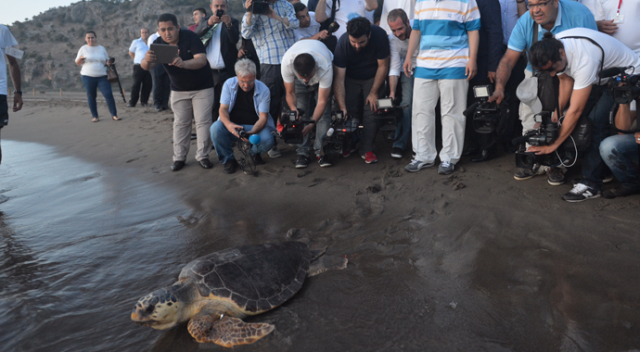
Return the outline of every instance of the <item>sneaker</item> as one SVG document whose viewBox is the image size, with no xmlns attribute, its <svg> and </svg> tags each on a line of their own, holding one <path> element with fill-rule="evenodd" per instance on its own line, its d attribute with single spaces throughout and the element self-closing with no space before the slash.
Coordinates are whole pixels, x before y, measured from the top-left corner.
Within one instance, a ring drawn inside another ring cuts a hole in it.
<svg viewBox="0 0 640 352">
<path fill-rule="evenodd" d="M 342 156 L 343 158 L 347 158 L 348 157 L 358 149 L 352 148 L 347 148 L 347 149 L 343 151 Z"/>
<path fill-rule="evenodd" d="M 444 161 L 440 164 L 440 165 L 438 169 L 438 173 L 442 175 L 446 175 L 450 174 L 454 171 L 455 167 L 455 164 L 451 164 L 450 162 Z"/>
<path fill-rule="evenodd" d="M 376 155 L 372 152 L 367 152 L 361 157 L 364 159 L 367 164 L 376 163 L 377 163 L 378 160 Z"/>
<path fill-rule="evenodd" d="M 518 181 L 522 180 L 526 180 L 545 173 L 545 169 L 541 167 L 537 164 L 535 164 L 533 168 L 529 169 L 518 169 L 514 174 L 514 179 L 518 180 Z"/>
<path fill-rule="evenodd" d="M 560 168 L 559 168 L 552 167 L 548 168 L 546 172 L 548 177 L 548 183 L 551 185 L 555 186 L 564 184 L 565 180 L 564 174 L 564 170 Z"/>
<path fill-rule="evenodd" d="M 317 160 L 321 168 L 322 167 L 329 167 L 333 165 L 329 162 L 327 157 L 323 156 L 319 156 Z"/>
<path fill-rule="evenodd" d="M 308 165 L 308 158 L 303 155 L 299 155 L 297 160 L 295 166 L 297 169 L 306 168 Z"/>
<path fill-rule="evenodd" d="M 281 152 L 280 151 L 277 147 L 278 146 L 274 146 L 273 148 L 268 151 L 268 154 L 270 158 L 278 158 L 282 156 Z"/>
<path fill-rule="evenodd" d="M 224 168 L 223 172 L 227 174 L 232 174 L 236 172 L 238 165 L 237 161 L 234 159 L 229 159 L 225 165 L 224 164 Z"/>
<path fill-rule="evenodd" d="M 409 172 L 417 172 L 424 168 L 432 167 L 436 163 L 432 162 L 428 163 L 429 162 L 424 162 L 417 160 L 413 159 L 410 164 L 406 165 L 404 169 Z"/>
<path fill-rule="evenodd" d="M 602 195 L 604 198 L 611 199 L 618 197 L 622 197 L 640 193 L 640 190 L 630 190 L 621 185 L 617 186 L 619 187 L 609 189 L 602 192 Z"/>
<path fill-rule="evenodd" d="M 253 157 L 256 165 L 262 165 L 266 164 L 262 157 L 261 158 L 261 154 L 255 154 Z"/>
<path fill-rule="evenodd" d="M 392 149 L 391 154 L 392 158 L 399 159 L 401 159 L 403 156 L 403 151 L 401 148 L 395 147 L 393 148 Z"/>
<path fill-rule="evenodd" d="M 574 185 L 573 189 L 569 192 L 563 195 L 562 199 L 568 202 L 580 202 L 592 198 L 597 198 L 601 196 L 600 191 L 594 189 L 582 183 L 577 183 L 579 184 Z"/>
</svg>

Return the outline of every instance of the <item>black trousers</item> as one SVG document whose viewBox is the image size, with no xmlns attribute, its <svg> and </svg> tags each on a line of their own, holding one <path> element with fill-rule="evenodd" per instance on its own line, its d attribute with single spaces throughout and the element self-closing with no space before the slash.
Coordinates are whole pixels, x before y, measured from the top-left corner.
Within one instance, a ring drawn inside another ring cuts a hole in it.
<svg viewBox="0 0 640 352">
<path fill-rule="evenodd" d="M 219 70 L 215 70 L 211 69 L 212 74 L 214 83 L 214 100 L 212 112 L 213 123 L 217 120 L 219 116 L 220 100 L 222 88 L 226 80 L 234 76 L 229 74 L 225 69 Z"/>
<path fill-rule="evenodd" d="M 276 125 L 281 113 L 282 101 L 285 95 L 284 82 L 281 73 L 281 65 L 260 64 L 261 76 L 260 81 L 264 83 L 269 88 L 271 101 L 270 102 L 270 114 Z"/>
<path fill-rule="evenodd" d="M 4 126 L 7 125 L 9 116 L 8 114 L 8 110 L 7 95 L 0 95 L 0 132 Z M 0 146 L 0 163 L 1 165 L 2 157 L 2 151 Z"/>
<path fill-rule="evenodd" d="M 141 68 L 140 64 L 135 64 L 133 68 L 133 77 L 134 81 L 131 90 L 131 99 L 128 103 L 135 106 L 140 98 L 140 102 L 143 104 L 147 104 L 151 92 L 152 86 L 152 80 L 151 73 Z"/>
<path fill-rule="evenodd" d="M 157 108 L 168 108 L 169 102 L 170 92 L 171 94 L 170 85 L 170 79 L 166 71 L 162 65 L 158 64 L 151 71 L 153 82 L 153 96 L 154 106 Z"/>
</svg>

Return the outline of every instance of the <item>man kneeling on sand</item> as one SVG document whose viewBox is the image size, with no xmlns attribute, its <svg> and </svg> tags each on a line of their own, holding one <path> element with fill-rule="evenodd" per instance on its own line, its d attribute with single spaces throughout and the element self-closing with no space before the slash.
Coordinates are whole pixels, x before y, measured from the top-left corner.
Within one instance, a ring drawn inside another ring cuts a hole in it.
<svg viewBox="0 0 640 352">
<path fill-rule="evenodd" d="M 234 67 L 236 76 L 227 80 L 223 86 L 220 101 L 219 118 L 210 128 L 211 137 L 220 162 L 225 165 L 224 172 L 230 174 L 235 172 L 238 165 L 233 153 L 233 145 L 239 137 L 239 131 L 243 130 L 250 134 L 255 134 L 259 135 L 261 142 L 253 146 L 251 152 L 257 164 L 264 164 L 260 154 L 271 149 L 273 142 L 272 132 L 275 131 L 275 125 L 269 115 L 270 92 L 266 85 L 260 81 L 256 80 L 256 66 L 251 60 L 243 59 L 236 62 Z"/>
</svg>

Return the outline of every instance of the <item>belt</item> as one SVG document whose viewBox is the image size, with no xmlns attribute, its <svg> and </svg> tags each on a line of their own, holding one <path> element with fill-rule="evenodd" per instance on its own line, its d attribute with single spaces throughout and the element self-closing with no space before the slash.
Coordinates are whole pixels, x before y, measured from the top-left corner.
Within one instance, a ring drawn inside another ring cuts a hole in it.
<svg viewBox="0 0 640 352">
<path fill-rule="evenodd" d="M 226 68 L 222 68 L 224 69 L 211 69 L 212 72 L 221 73 L 222 73 L 226 72 Z"/>
</svg>

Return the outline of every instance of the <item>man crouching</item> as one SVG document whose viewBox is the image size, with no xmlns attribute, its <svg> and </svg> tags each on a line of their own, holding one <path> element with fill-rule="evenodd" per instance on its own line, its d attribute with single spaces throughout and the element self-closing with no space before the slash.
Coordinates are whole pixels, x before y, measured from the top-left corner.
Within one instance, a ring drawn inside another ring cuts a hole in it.
<svg viewBox="0 0 640 352">
<path fill-rule="evenodd" d="M 250 59 L 238 60 L 234 67 L 236 76 L 227 80 L 223 86 L 220 101 L 219 119 L 210 127 L 211 138 L 220 162 L 225 165 L 224 172 L 228 174 L 234 173 L 237 169 L 238 164 L 233 153 L 233 145 L 239 137 L 239 130 L 243 130 L 250 134 L 258 134 L 262 143 L 253 146 L 251 152 L 257 164 L 264 164 L 260 154 L 269 150 L 273 145 L 272 133 L 275 129 L 273 119 L 269 118 L 270 92 L 266 85 L 260 81 L 256 80 L 256 66 Z"/>
</svg>

